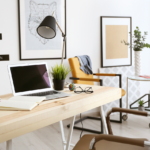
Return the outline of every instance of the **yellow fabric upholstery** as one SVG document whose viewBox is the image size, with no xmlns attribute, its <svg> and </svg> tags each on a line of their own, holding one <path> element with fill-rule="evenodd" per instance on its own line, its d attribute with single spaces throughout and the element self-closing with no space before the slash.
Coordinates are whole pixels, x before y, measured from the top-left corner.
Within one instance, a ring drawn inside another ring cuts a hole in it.
<svg viewBox="0 0 150 150">
<path fill-rule="evenodd" d="M 80 69 L 80 65 L 79 61 L 77 57 L 73 58 L 70 58 L 69 61 L 70 66 L 73 78 L 74 77 L 80 78 L 78 77 L 83 78 L 93 78 L 93 75 L 88 75 L 85 73 Z M 94 82 L 90 81 L 86 81 L 74 80 L 74 83 L 79 84 L 83 84 L 94 85 Z"/>
</svg>

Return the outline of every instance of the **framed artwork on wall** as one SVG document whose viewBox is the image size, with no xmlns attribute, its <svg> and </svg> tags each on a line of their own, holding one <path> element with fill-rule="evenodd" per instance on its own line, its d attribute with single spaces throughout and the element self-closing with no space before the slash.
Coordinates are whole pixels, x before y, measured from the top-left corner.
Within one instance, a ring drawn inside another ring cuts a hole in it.
<svg viewBox="0 0 150 150">
<path fill-rule="evenodd" d="M 129 47 L 120 42 L 123 40 L 127 41 L 130 43 L 132 43 L 132 39 L 129 33 L 130 32 L 132 32 L 132 18 L 130 17 L 111 16 L 101 16 L 101 66 L 102 68 L 111 67 L 131 66 L 132 64 L 132 48 Z"/>
<path fill-rule="evenodd" d="M 52 16 L 54 13 L 54 16 L 56 20 L 59 24 L 65 33 L 66 33 L 66 0 L 18 0 L 19 18 L 19 30 L 20 56 L 20 60 L 33 60 L 54 59 L 61 59 L 62 57 L 62 51 L 63 43 L 62 34 L 58 28 L 57 26 L 56 29 L 56 37 L 52 39 L 45 39 L 38 35 L 37 30 L 38 26 L 39 26 L 46 16 Z M 66 59 L 66 48 L 65 46 L 64 59 Z"/>
</svg>

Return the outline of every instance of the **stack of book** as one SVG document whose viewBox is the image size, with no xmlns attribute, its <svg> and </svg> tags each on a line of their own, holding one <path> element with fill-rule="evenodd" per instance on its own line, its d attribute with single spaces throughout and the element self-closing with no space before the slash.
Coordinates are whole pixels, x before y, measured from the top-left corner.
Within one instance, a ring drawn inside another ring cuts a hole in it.
<svg viewBox="0 0 150 150">
<path fill-rule="evenodd" d="M 141 75 L 138 77 L 142 77 L 145 78 L 150 79 L 150 75 Z"/>
</svg>

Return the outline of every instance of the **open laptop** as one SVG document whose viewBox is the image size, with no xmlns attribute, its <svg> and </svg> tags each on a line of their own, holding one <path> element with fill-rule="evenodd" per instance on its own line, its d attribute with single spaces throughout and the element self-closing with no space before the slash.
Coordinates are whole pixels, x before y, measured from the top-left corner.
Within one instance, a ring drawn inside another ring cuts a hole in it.
<svg viewBox="0 0 150 150">
<path fill-rule="evenodd" d="M 8 69 L 13 93 L 14 96 L 45 96 L 47 101 L 48 100 L 55 99 L 70 96 L 70 94 L 69 94 L 53 90 L 53 88 L 51 80 L 48 74 L 48 70 L 47 63 L 43 62 L 45 63 L 28 64 L 12 65 L 8 65 Z"/>
</svg>

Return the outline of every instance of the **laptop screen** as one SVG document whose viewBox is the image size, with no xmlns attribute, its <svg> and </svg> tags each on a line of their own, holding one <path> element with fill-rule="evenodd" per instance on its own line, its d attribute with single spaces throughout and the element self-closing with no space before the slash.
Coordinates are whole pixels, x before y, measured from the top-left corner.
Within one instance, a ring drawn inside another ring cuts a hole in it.
<svg viewBox="0 0 150 150">
<path fill-rule="evenodd" d="M 14 85 L 14 89 L 16 93 L 21 92 L 25 92 L 29 91 L 38 90 L 49 88 L 51 88 L 50 81 L 49 82 L 48 72 L 45 64 L 41 64 L 41 65 L 22 66 L 12 67 L 10 69 L 12 77 L 12 80 Z"/>
</svg>

